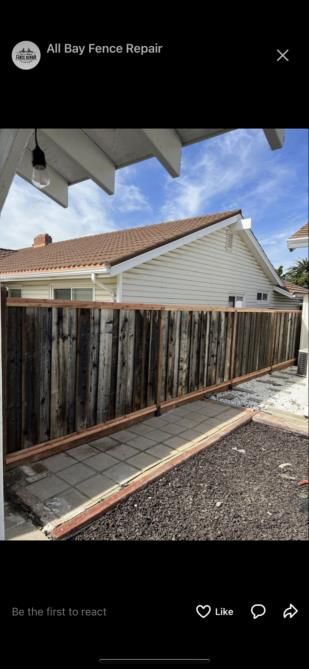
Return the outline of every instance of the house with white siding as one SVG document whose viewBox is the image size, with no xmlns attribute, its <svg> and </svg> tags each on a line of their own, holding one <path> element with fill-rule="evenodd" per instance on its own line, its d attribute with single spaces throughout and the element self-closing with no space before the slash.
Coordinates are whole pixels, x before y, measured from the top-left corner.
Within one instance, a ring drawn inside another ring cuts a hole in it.
<svg viewBox="0 0 309 669">
<path fill-rule="evenodd" d="M 250 219 L 243 218 L 241 210 L 237 210 L 100 234 L 55 243 L 47 233 L 37 235 L 30 247 L 11 252 L 0 259 L 0 281 L 7 286 L 10 297 L 64 300 L 74 300 L 135 303 L 204 305 L 285 309 L 297 308 L 297 301 L 281 280 L 253 233 Z"/>
</svg>

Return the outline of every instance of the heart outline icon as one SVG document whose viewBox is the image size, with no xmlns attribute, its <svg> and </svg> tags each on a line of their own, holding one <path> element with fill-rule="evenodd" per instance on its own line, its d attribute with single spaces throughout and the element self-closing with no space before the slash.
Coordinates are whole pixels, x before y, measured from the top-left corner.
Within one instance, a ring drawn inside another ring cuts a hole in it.
<svg viewBox="0 0 309 669">
<path fill-rule="evenodd" d="M 196 606 L 196 611 L 199 616 L 203 619 L 204 619 L 210 614 L 211 610 L 211 606 L 207 604 L 204 605 L 200 604 Z"/>
</svg>

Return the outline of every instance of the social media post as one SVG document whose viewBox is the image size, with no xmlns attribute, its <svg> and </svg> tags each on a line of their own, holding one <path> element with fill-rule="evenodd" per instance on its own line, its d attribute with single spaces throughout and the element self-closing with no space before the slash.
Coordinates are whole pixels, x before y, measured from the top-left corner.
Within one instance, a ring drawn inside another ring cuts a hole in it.
<svg viewBox="0 0 309 669">
<path fill-rule="evenodd" d="M 14 108 L 0 130 L 0 545 L 14 576 L 4 613 L 10 631 L 22 641 L 14 649 L 12 662 L 36 666 L 42 655 L 28 640 L 49 638 L 47 659 L 86 666 L 117 664 L 198 664 L 210 666 L 280 656 L 281 666 L 302 658 L 301 629 L 307 613 L 304 598 L 305 551 L 308 546 L 308 234 L 308 129 L 297 124 L 297 108 L 293 105 L 293 124 L 279 114 L 292 100 L 302 57 L 292 41 L 276 38 L 259 54 L 251 43 L 247 56 L 251 74 L 239 89 L 252 110 L 269 75 L 274 116 L 265 119 L 265 104 L 256 121 L 233 104 L 225 117 L 222 91 L 231 100 L 229 87 L 244 73 L 239 51 L 232 49 L 228 65 L 226 50 L 196 41 L 195 50 L 157 34 L 154 39 L 75 39 L 31 34 L 9 39 L 5 48 L 6 79 L 19 96 L 24 118 L 16 119 Z M 206 95 L 199 74 L 204 62 L 211 63 L 206 98 L 219 104 L 192 104 Z"/>
</svg>

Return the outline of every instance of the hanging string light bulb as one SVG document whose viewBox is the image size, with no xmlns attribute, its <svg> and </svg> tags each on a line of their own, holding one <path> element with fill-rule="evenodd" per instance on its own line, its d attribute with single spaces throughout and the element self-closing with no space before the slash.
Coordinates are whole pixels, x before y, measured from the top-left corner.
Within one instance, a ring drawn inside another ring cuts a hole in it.
<svg viewBox="0 0 309 669">
<path fill-rule="evenodd" d="M 40 189 L 46 188 L 50 183 L 50 178 L 46 162 L 45 155 L 44 151 L 39 147 L 37 137 L 37 129 L 35 129 L 35 147 L 32 153 L 32 164 L 33 168 L 32 175 L 32 181 L 33 185 Z"/>
</svg>

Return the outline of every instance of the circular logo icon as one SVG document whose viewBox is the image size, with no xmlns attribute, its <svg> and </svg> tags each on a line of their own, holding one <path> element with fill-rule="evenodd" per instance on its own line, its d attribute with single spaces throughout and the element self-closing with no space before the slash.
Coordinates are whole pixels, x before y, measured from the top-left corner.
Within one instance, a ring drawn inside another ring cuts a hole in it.
<svg viewBox="0 0 309 669">
<path fill-rule="evenodd" d="M 22 41 L 15 45 L 12 51 L 12 58 L 14 65 L 20 69 L 25 70 L 29 70 L 35 68 L 38 64 L 41 58 L 41 53 L 39 47 L 34 43 L 30 41 Z"/>
</svg>

